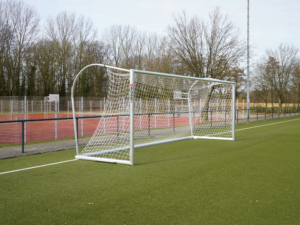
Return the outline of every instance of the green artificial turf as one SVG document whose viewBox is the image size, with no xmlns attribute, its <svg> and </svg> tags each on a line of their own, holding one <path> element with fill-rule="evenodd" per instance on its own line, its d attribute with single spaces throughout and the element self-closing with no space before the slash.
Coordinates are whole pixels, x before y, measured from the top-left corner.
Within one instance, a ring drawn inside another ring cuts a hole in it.
<svg viewBox="0 0 300 225">
<path fill-rule="evenodd" d="M 56 165 L 0 175 L 0 224 L 162 224 L 300 224 L 300 162 L 300 117 L 276 120 L 236 126 L 236 141 L 200 140 L 189 140 L 139 149 L 135 150 L 135 166 L 130 166 L 79 160 Z M 73 159 L 75 154 L 75 150 L 51 153 L 4 160 L 0 160 L 0 172 Z M 289 120 L 295 121 L 251 129 L 241 130 L 245 128 L 281 122 Z"/>
</svg>

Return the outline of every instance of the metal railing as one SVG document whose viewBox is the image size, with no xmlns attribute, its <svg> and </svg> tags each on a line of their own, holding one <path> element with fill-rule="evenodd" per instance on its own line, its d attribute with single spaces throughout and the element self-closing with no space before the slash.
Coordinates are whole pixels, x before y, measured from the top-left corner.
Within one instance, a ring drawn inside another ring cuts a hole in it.
<svg viewBox="0 0 300 225">
<path fill-rule="evenodd" d="M 298 106 L 294 106 L 292 107 L 278 107 L 258 108 L 252 108 L 248 110 L 246 109 L 237 109 L 236 112 L 236 123 L 239 124 L 244 123 L 255 122 L 264 120 L 277 119 L 300 115 L 300 107 Z M 248 118 L 247 115 L 249 115 L 250 116 Z M 248 113 L 249 110 L 249 114 Z"/>
<path fill-rule="evenodd" d="M 274 119 L 284 118 L 289 117 L 296 116 L 300 115 L 300 107 L 286 107 L 278 108 L 280 107 L 260 108 L 251 108 L 249 111 L 249 117 L 244 115 L 248 115 L 247 109 L 236 109 L 236 124 L 240 124 L 260 121 Z M 57 121 L 69 121 L 73 119 L 72 117 L 65 117 L 63 118 L 52 118 L 32 119 L 10 120 L 4 121 L 0 121 L 0 124 L 9 124 L 9 128 L 14 124 L 22 125 L 15 127 L 11 129 L 17 129 L 11 133 L 20 133 L 19 137 L 18 135 L 19 140 L 17 144 L 21 144 L 21 148 L 21 152 L 24 153 L 25 151 L 24 147 L 26 142 L 26 124 L 33 124 L 35 122 L 48 122 L 55 121 L 55 135 L 53 135 L 53 139 L 59 139 L 57 133 Z M 151 131 L 150 126 L 150 117 L 154 117 L 158 115 L 168 115 L 168 117 L 174 119 L 170 119 L 170 127 L 173 127 L 175 133 L 175 117 L 179 117 L 188 112 L 173 112 L 151 113 L 145 113 L 135 114 L 135 116 L 146 116 L 148 120 L 147 128 L 142 129 L 148 129 L 149 136 Z M 118 135 L 120 131 L 120 123 L 122 117 L 129 117 L 129 114 L 118 114 L 114 115 L 109 115 L 87 116 L 76 117 L 76 121 L 77 131 L 79 131 L 79 120 L 82 121 L 81 125 L 83 125 L 83 120 L 91 119 L 104 118 L 116 118 L 116 134 Z M 231 121 L 231 114 L 232 114 L 230 110 L 209 110 L 200 112 L 200 117 L 203 117 L 204 113 L 208 117 L 206 121 L 211 123 L 211 126 L 213 126 L 214 113 L 219 115 L 222 114 L 223 119 L 225 126 L 227 119 Z M 68 124 L 69 134 L 69 138 L 74 138 L 74 129 L 72 123 Z M 196 118 L 195 113 L 199 113 L 199 111 L 193 111 L 193 118 Z M 83 126 L 81 126 L 81 136 L 84 137 L 83 132 Z M 5 133 L 7 128 L 3 128 L 1 134 Z M 77 132 L 77 137 L 78 139 L 79 132 Z M 92 135 L 91 131 L 90 134 L 84 136 Z M 20 142 L 20 135 L 21 137 L 21 143 Z M 96 124 L 94 127 L 98 125 Z"/>
</svg>

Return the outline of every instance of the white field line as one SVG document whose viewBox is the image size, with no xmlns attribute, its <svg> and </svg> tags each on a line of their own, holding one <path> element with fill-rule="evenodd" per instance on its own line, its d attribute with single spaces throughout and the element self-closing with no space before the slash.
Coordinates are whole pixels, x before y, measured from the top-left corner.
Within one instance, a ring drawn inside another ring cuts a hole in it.
<svg viewBox="0 0 300 225">
<path fill-rule="evenodd" d="M 32 169 L 43 167 L 49 166 L 53 165 L 60 164 L 68 162 L 70 162 L 78 160 L 79 159 L 75 159 L 71 160 L 64 161 L 53 163 L 37 166 L 31 167 L 15 170 L 3 172 L 0 173 L 0 175 L 5 174 L 16 172 L 27 170 Z"/>
<path fill-rule="evenodd" d="M 300 120 L 300 119 L 292 119 L 294 120 L 289 120 L 280 122 L 267 124 L 258 126 L 251 127 L 235 130 L 236 131 L 240 131 L 249 129 L 262 127 L 267 126 L 279 124 L 293 121 Z"/>
<path fill-rule="evenodd" d="M 300 120 L 300 119 L 292 119 L 294 120 L 290 120 L 281 122 L 274 123 L 263 125 L 251 127 L 240 129 L 234 131 L 240 131 L 249 129 L 261 127 L 265 126 L 274 125 L 282 123 L 290 122 L 291 121 Z M 209 136 L 213 136 L 227 133 L 231 133 L 233 131 L 229 130 L 231 131 L 226 131 L 214 134 L 209 135 Z"/>
<path fill-rule="evenodd" d="M 31 167 L 15 170 L 3 172 L 0 173 L 0 175 L 5 174 L 16 172 L 32 169 L 48 166 L 70 162 L 78 160 L 79 159 L 74 159 L 72 160 L 63 161 L 59 162 L 53 163 L 37 166 Z M 257 126 L 246 128 L 235 130 L 236 131 L 240 131 L 249 129 L 262 127 L 266 126 L 279 124 L 293 121 L 300 120 L 300 119 L 293 119 L 295 120 L 291 120 L 280 122 L 274 123 L 263 125 Z M 221 132 L 224 133 L 228 133 L 226 132 Z"/>
</svg>

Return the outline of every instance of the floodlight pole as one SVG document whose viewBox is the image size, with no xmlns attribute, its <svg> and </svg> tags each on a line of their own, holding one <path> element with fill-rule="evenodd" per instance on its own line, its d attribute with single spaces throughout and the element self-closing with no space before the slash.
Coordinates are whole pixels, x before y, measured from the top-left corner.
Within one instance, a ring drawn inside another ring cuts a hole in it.
<svg viewBox="0 0 300 225">
<path fill-rule="evenodd" d="M 247 0 L 247 118 L 249 122 L 250 116 L 250 88 L 249 71 L 249 0 Z"/>
</svg>

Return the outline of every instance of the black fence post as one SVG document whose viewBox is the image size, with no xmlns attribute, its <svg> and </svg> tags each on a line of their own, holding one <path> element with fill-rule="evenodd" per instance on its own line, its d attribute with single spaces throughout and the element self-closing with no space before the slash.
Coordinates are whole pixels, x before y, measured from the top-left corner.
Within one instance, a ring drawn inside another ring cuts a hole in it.
<svg viewBox="0 0 300 225">
<path fill-rule="evenodd" d="M 76 125 L 77 135 L 76 139 L 77 137 L 77 144 L 78 142 L 78 131 L 79 133 L 78 126 L 78 118 L 76 116 Z"/>
<path fill-rule="evenodd" d="M 22 153 L 24 153 L 24 121 L 22 121 Z"/>
<path fill-rule="evenodd" d="M 257 122 L 258 120 L 258 107 L 257 109 Z"/>
<path fill-rule="evenodd" d="M 173 113 L 173 132 L 175 132 L 175 113 Z"/>
<path fill-rule="evenodd" d="M 293 107 L 294 115 L 295 117 L 295 107 Z"/>
<path fill-rule="evenodd" d="M 247 122 L 249 122 L 250 113 L 250 109 L 247 109 Z"/>
<path fill-rule="evenodd" d="M 212 126 L 212 109 L 211 111 L 211 128 Z"/>
<path fill-rule="evenodd" d="M 236 120 L 237 118 L 237 124 L 238 122 L 238 114 L 239 110 L 237 108 Z"/>
<path fill-rule="evenodd" d="M 119 116 L 117 116 L 117 138 L 119 138 Z"/>
<path fill-rule="evenodd" d="M 273 118 L 273 106 L 272 108 L 272 120 Z"/>
<path fill-rule="evenodd" d="M 265 108 L 265 119 L 266 121 L 266 116 L 267 108 Z"/>
<path fill-rule="evenodd" d="M 280 108 L 278 108 L 278 118 L 280 118 Z"/>
</svg>

